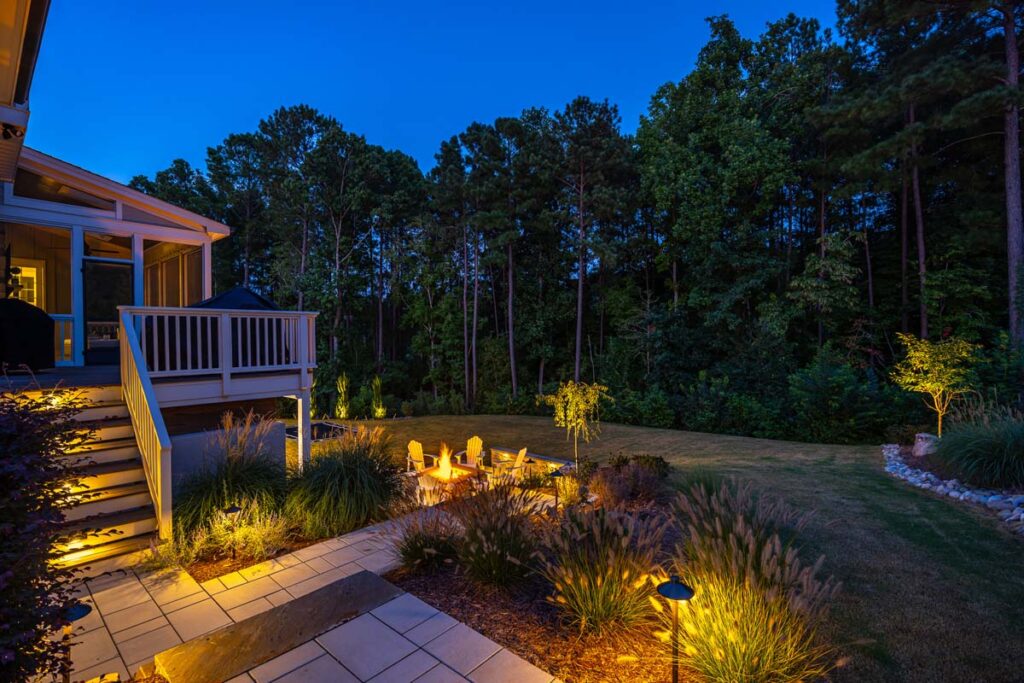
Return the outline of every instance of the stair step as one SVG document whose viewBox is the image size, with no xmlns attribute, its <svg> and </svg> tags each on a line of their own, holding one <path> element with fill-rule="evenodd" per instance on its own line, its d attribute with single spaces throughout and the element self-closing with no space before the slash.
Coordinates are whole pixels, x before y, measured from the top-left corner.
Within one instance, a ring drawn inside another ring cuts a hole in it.
<svg viewBox="0 0 1024 683">
<path fill-rule="evenodd" d="M 145 483 L 146 478 L 141 459 L 134 459 L 85 465 L 78 470 L 78 477 L 82 485 L 74 492 L 87 491 L 93 491 L 120 485 L 140 482 Z"/>
<path fill-rule="evenodd" d="M 111 513 L 92 516 L 66 523 L 64 529 L 65 533 L 89 533 L 84 538 L 57 547 L 58 551 L 65 550 L 69 553 L 86 548 L 97 548 L 112 542 L 148 534 L 156 530 L 157 524 L 153 507 L 150 505 Z"/>
<path fill-rule="evenodd" d="M 89 443 L 134 437 L 134 432 L 130 417 L 124 417 L 84 422 L 82 424 L 83 429 L 87 429 L 93 432 L 90 436 Z"/>
<path fill-rule="evenodd" d="M 155 534 L 149 533 L 128 538 L 123 538 L 92 546 L 84 546 L 71 551 L 65 554 L 55 563 L 60 567 L 78 567 L 102 560 L 143 550 L 149 548 Z"/>
<path fill-rule="evenodd" d="M 94 421 L 128 417 L 129 415 L 126 404 L 119 400 L 114 401 L 107 401 L 97 402 L 84 409 L 75 415 L 75 420 L 81 422 L 94 422 Z"/>
<path fill-rule="evenodd" d="M 136 458 L 140 456 L 135 438 L 133 437 L 101 441 L 87 442 L 69 452 L 68 457 L 74 457 L 85 458 L 96 463 L 112 462 Z"/>
<path fill-rule="evenodd" d="M 66 521 L 77 521 L 94 515 L 114 513 L 145 506 L 152 506 L 152 501 L 147 484 L 143 482 L 137 482 L 88 491 L 82 495 L 80 501 L 64 510 L 64 517 Z"/>
</svg>

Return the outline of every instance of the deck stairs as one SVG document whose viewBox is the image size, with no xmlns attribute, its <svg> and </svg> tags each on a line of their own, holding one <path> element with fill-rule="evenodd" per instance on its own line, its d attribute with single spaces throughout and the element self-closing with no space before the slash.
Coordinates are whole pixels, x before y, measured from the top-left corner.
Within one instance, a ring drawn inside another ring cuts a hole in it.
<svg viewBox="0 0 1024 683">
<path fill-rule="evenodd" d="M 78 566 L 147 548 L 155 535 L 157 520 L 130 417 L 118 385 L 83 387 L 82 396 L 92 404 L 76 416 L 82 427 L 92 432 L 88 440 L 64 457 L 74 458 L 80 485 L 75 491 L 75 502 L 64 512 L 67 531 L 80 536 L 59 549 L 63 552 L 61 563 L 67 566 Z"/>
</svg>

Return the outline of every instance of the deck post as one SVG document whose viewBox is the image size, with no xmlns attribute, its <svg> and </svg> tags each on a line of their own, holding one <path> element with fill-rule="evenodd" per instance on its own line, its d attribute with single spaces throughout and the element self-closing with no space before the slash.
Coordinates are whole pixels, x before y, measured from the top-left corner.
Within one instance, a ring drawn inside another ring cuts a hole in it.
<svg viewBox="0 0 1024 683">
<path fill-rule="evenodd" d="M 311 431 L 311 393 L 310 389 L 305 389 L 296 395 L 297 407 L 297 447 L 298 453 L 297 466 L 300 473 L 310 461 L 311 457 L 312 438 Z"/>
<path fill-rule="evenodd" d="M 84 232 L 82 227 L 76 225 L 71 228 L 71 259 L 72 321 L 72 365 L 79 366 L 84 365 L 85 339 L 86 332 L 83 281 Z"/>
</svg>

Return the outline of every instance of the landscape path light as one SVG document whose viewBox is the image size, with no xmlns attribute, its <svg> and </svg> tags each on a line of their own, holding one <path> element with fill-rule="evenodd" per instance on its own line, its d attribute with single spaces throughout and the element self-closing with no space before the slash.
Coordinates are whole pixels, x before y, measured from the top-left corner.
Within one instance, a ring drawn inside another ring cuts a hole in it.
<svg viewBox="0 0 1024 683">
<path fill-rule="evenodd" d="M 236 535 L 237 527 L 236 522 L 238 514 L 241 512 L 241 508 L 237 504 L 233 504 L 223 511 L 231 523 L 231 558 L 234 562 L 236 558 L 236 548 L 237 542 Z"/>
<path fill-rule="evenodd" d="M 555 499 L 554 504 L 555 511 L 557 512 L 558 508 L 559 484 L 559 478 L 565 477 L 560 468 L 556 468 L 547 475 L 553 480 L 554 488 L 554 495 Z"/>
<path fill-rule="evenodd" d="M 83 618 L 92 612 L 92 605 L 83 602 L 79 602 L 67 609 L 64 616 L 68 623 L 63 628 L 63 642 L 65 650 L 65 660 L 63 664 L 63 673 L 62 680 L 66 683 L 70 683 L 71 679 L 70 642 L 73 631 L 73 623 Z"/>
<path fill-rule="evenodd" d="M 668 600 L 672 606 L 672 629 L 671 633 L 672 645 L 672 683 L 678 683 L 679 679 L 678 634 L 679 607 L 680 603 L 690 600 L 694 595 L 693 589 L 687 585 L 681 582 L 678 575 L 672 575 L 669 580 L 658 585 L 657 590 L 660 595 Z"/>
</svg>

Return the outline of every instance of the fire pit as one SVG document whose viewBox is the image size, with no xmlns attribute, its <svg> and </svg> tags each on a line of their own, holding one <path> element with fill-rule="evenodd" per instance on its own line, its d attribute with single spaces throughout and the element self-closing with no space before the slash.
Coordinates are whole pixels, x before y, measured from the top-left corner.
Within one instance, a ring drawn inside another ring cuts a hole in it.
<svg viewBox="0 0 1024 683">
<path fill-rule="evenodd" d="M 453 461 L 451 448 L 442 443 L 436 465 L 425 469 L 420 472 L 421 486 L 425 480 L 433 479 L 442 482 L 446 482 L 466 476 L 478 474 L 479 470 Z M 424 486 L 424 488 L 432 488 L 432 486 Z"/>
</svg>

